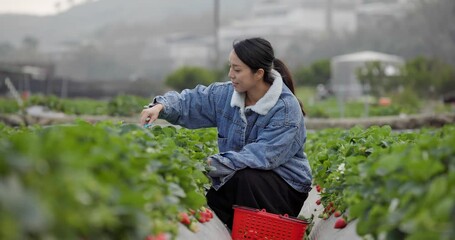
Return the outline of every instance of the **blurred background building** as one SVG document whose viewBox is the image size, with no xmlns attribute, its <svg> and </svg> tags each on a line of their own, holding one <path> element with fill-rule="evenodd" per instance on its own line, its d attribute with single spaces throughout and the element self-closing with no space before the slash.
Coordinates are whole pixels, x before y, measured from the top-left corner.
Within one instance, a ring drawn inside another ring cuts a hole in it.
<svg viewBox="0 0 455 240">
<path fill-rule="evenodd" d="M 440 44 L 434 47 L 438 42 L 450 42 L 450 39 L 431 39 L 432 34 L 418 30 L 422 36 L 411 39 L 411 34 L 400 30 L 396 24 L 418 5 L 416 1 L 404 0 L 233 0 L 195 0 L 182 2 L 178 0 L 155 0 L 145 1 L 101 0 L 71 1 L 55 0 L 55 14 L 40 16 L 17 14 L 0 14 L 0 59 L 4 67 L 27 62 L 42 64 L 51 63 L 54 67 L 52 78 L 68 79 L 75 82 L 114 81 L 145 81 L 160 85 L 168 74 L 183 66 L 196 66 L 214 69 L 223 69 L 227 62 L 227 57 L 234 41 L 247 37 L 260 36 L 269 39 L 275 47 L 277 57 L 281 58 L 293 69 L 312 62 L 358 51 L 375 51 L 397 55 L 405 58 L 420 55 L 436 55 L 450 63 L 455 64 L 452 48 L 453 44 Z M 440 19 L 435 17 L 434 23 L 426 20 L 408 20 L 410 26 L 412 22 L 422 29 L 429 29 L 444 19 L 442 13 Z M 381 34 L 382 31 L 396 31 L 393 39 Z"/>
<path fill-rule="evenodd" d="M 353 99 L 358 98 L 364 95 L 366 90 L 368 92 L 367 86 L 362 86 L 357 76 L 357 70 L 362 67 L 367 63 L 376 62 L 383 64 L 387 70 L 386 73 L 391 75 L 398 74 L 400 68 L 405 63 L 404 59 L 398 56 L 376 52 L 368 51 L 360 52 L 337 56 L 331 59 L 331 69 L 332 77 L 330 83 L 330 89 L 341 99 Z"/>
</svg>

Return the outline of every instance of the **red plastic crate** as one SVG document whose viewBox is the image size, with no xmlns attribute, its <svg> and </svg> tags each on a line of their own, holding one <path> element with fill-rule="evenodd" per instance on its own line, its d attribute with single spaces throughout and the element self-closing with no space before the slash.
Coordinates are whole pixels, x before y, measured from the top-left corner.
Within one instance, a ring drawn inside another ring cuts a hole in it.
<svg viewBox="0 0 455 240">
<path fill-rule="evenodd" d="M 234 218 L 232 232 L 232 240 L 245 239 L 265 239 L 272 240 L 270 239 L 279 240 L 301 240 L 304 238 L 306 229 L 308 225 L 306 221 L 288 216 L 287 214 L 283 215 L 268 213 L 264 210 L 255 209 L 241 206 L 234 206 Z"/>
</svg>

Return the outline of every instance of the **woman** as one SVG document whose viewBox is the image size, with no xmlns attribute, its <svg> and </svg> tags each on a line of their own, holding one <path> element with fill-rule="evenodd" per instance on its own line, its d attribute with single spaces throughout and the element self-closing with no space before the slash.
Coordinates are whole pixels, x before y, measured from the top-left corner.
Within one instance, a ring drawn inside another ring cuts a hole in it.
<svg viewBox="0 0 455 240">
<path fill-rule="evenodd" d="M 304 112 L 300 103 L 294 95 L 293 81 L 288 69 L 283 62 L 275 58 L 271 44 L 263 38 L 250 38 L 235 43 L 229 57 L 230 68 L 229 73 L 230 82 L 214 83 L 206 87 L 199 85 L 191 90 L 187 89 L 179 93 L 173 91 L 156 97 L 148 109 L 143 110 L 140 118 L 141 124 L 151 123 L 159 117 L 177 125 L 189 128 L 217 127 L 219 153 L 209 157 L 207 163 L 215 168 L 208 173 L 212 181 L 212 186 L 206 195 L 208 204 L 220 219 L 231 229 L 233 221 L 233 205 L 237 205 L 260 209 L 264 209 L 268 212 L 293 216 L 298 216 L 311 188 L 311 170 L 303 148 L 307 137 L 304 121 Z"/>
</svg>

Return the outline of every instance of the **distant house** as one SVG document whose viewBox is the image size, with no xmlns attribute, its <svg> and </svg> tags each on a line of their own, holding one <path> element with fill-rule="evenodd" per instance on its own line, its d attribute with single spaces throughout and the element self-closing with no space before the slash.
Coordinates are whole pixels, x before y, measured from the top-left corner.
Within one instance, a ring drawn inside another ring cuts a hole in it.
<svg viewBox="0 0 455 240">
<path fill-rule="evenodd" d="M 346 99 L 358 98 L 358 97 L 362 96 L 362 87 L 357 77 L 357 69 L 364 66 L 368 62 L 380 62 L 386 65 L 389 69 L 391 74 L 398 71 L 396 69 L 404 63 L 404 59 L 398 56 L 378 52 L 368 51 L 364 51 L 355 53 L 337 56 L 331 59 L 331 73 L 330 88 L 339 98 Z"/>
</svg>

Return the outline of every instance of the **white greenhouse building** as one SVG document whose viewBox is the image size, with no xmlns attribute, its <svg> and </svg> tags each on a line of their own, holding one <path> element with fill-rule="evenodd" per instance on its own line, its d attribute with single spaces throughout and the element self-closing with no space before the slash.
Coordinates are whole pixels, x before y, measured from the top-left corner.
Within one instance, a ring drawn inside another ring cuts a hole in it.
<svg viewBox="0 0 455 240">
<path fill-rule="evenodd" d="M 342 100 L 357 98 L 361 97 L 363 93 L 361 84 L 357 78 L 357 69 L 364 66 L 368 62 L 380 62 L 386 65 L 386 74 L 392 75 L 397 74 L 400 66 L 404 64 L 404 59 L 398 56 L 378 52 L 368 51 L 364 51 L 355 53 L 337 56 L 331 59 L 331 71 L 330 88 L 337 97 Z"/>
</svg>

